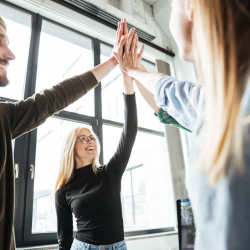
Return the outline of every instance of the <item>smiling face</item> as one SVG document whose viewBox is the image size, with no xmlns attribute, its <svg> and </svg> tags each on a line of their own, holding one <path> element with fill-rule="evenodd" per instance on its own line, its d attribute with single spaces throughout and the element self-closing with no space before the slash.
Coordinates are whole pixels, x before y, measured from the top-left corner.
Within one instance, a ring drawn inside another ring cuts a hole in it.
<svg viewBox="0 0 250 250">
<path fill-rule="evenodd" d="M 3 26 L 1 24 L 0 26 L 0 87 L 4 87 L 4 86 L 8 85 L 9 81 L 7 77 L 7 69 L 10 60 L 14 60 L 15 58 L 15 56 L 9 48 L 8 45 L 9 43 L 8 38 L 6 34 L 6 32 Z"/>
<path fill-rule="evenodd" d="M 97 155 L 97 144 L 95 140 L 96 139 L 92 140 L 91 139 L 95 138 L 93 134 L 86 129 L 85 128 L 81 129 L 78 135 L 75 143 L 74 152 L 74 156 L 76 164 L 76 168 L 77 168 L 91 164 L 95 159 Z"/>
</svg>

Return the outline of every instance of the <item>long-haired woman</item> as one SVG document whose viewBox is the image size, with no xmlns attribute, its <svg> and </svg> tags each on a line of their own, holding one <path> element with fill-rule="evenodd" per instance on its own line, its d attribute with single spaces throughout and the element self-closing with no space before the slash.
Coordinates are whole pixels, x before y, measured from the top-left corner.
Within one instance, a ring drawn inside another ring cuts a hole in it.
<svg viewBox="0 0 250 250">
<path fill-rule="evenodd" d="M 59 173 L 55 189 L 55 202 L 58 225 L 58 235 L 59 249 L 70 249 L 74 250 L 81 249 L 87 249 L 91 250 L 100 249 L 109 249 L 126 250 L 126 244 L 124 240 L 124 233 L 121 202 L 120 198 L 121 184 L 121 179 L 127 165 L 130 156 L 137 132 L 137 116 L 135 96 L 132 79 L 123 73 L 124 99 L 125 117 L 123 131 L 116 151 L 107 164 L 101 166 L 99 163 L 100 146 L 97 137 L 93 131 L 85 127 L 77 127 L 70 132 L 67 138 L 64 148 L 61 160 Z M 77 230 L 75 238 L 73 240 L 73 225 L 72 212 L 76 218 Z M 127 41 L 134 36 L 132 29 Z M 133 46 L 127 47 L 128 51 L 133 50 Z M 113 138 L 111 133 L 110 138 Z"/>
<path fill-rule="evenodd" d="M 180 56 L 185 60 L 196 64 L 198 71 L 198 80 L 200 84 L 184 81 L 180 81 L 175 78 L 163 74 L 143 72 L 140 68 L 141 61 L 136 56 L 130 57 L 125 53 L 124 57 L 116 56 L 124 72 L 139 81 L 154 92 L 157 105 L 165 110 L 181 124 L 192 131 L 190 154 L 186 182 L 192 205 L 196 227 L 196 236 L 195 245 L 198 250 L 206 250 L 217 249 L 222 250 L 249 249 L 250 243 L 250 134 L 250 0 L 172 0 L 172 10 L 170 20 L 170 29 L 178 47 Z"/>
</svg>

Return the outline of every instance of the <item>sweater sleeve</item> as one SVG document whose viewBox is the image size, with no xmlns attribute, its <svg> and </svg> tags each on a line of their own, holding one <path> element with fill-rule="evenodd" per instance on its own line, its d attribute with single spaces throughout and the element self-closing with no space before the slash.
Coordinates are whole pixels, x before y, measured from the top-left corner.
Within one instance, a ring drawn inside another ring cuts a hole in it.
<svg viewBox="0 0 250 250">
<path fill-rule="evenodd" d="M 156 104 L 164 110 L 168 112 L 169 115 L 173 117 L 176 121 L 186 128 L 192 130 L 197 117 L 198 109 L 199 105 L 201 105 L 203 101 L 203 88 L 200 86 L 188 81 L 179 81 L 175 78 L 170 76 L 163 76 L 158 82 L 156 86 L 155 98 Z"/>
<path fill-rule="evenodd" d="M 73 224 L 72 213 L 70 208 L 67 203 L 65 198 L 61 192 L 60 188 L 56 193 L 55 198 L 55 205 L 57 217 L 57 235 L 59 247 L 59 250 L 69 250 L 71 247 L 73 240 Z"/>
<path fill-rule="evenodd" d="M 27 99 L 13 104 L 9 102 L 9 106 L 11 117 L 10 123 L 12 134 L 12 138 L 14 139 L 22 134 L 31 130 L 42 124 L 48 117 L 53 115 L 57 113 L 81 97 L 97 85 L 97 81 L 95 77 L 91 71 L 85 73 L 71 78 L 63 81 L 50 89 L 47 89 Z"/>
<path fill-rule="evenodd" d="M 105 167 L 107 171 L 111 171 L 116 174 L 120 176 L 122 176 L 123 172 L 124 172 L 130 157 L 131 153 L 133 147 L 137 132 L 137 110 L 136 105 L 135 94 L 131 94 L 133 95 L 124 95 L 125 106 L 124 108 L 125 116 L 123 129 L 117 149 L 115 153 Z"/>
</svg>

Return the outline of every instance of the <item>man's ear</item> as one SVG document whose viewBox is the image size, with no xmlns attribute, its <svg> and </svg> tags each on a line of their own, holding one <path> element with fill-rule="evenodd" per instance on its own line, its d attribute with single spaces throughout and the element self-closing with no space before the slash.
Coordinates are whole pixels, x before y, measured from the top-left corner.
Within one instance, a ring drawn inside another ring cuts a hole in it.
<svg viewBox="0 0 250 250">
<path fill-rule="evenodd" d="M 186 7 L 185 5 L 186 9 L 187 19 L 191 22 L 193 22 L 193 0 L 187 0 L 186 3 Z"/>
</svg>

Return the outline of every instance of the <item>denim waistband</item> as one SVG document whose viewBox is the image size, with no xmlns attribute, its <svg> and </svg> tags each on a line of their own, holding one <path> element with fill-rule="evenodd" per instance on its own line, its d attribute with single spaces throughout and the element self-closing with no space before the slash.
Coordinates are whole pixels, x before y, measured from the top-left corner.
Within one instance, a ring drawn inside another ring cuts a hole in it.
<svg viewBox="0 0 250 250">
<path fill-rule="evenodd" d="M 75 238 L 72 244 L 71 249 L 72 250 L 127 250 L 126 244 L 125 240 L 111 244 L 107 245 L 97 245 L 89 244 L 85 242 L 80 241 L 76 239 Z"/>
</svg>

